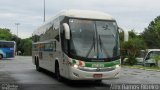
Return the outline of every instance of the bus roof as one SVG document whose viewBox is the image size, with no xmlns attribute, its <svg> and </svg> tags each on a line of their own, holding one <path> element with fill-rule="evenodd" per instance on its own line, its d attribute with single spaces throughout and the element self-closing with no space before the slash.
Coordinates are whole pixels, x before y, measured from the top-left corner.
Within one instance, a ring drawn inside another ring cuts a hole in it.
<svg viewBox="0 0 160 90">
<path fill-rule="evenodd" d="M 57 15 L 53 17 L 44 23 L 33 32 L 33 34 L 37 33 L 35 34 L 40 34 L 45 32 L 45 29 L 42 29 L 42 27 L 46 27 L 48 25 L 56 18 L 60 17 L 61 16 L 66 17 L 64 16 L 68 17 L 77 18 L 90 19 L 105 20 L 115 20 L 111 15 L 101 12 L 97 11 L 85 10 L 64 10 L 62 11 L 57 14 L 55 14 Z"/>
<path fill-rule="evenodd" d="M 0 42 L 14 42 L 15 44 L 15 41 L 12 41 L 0 40 Z"/>
<path fill-rule="evenodd" d="M 91 19 L 95 19 L 110 20 L 115 20 L 111 15 L 101 12 L 97 11 L 85 10 L 63 10 L 65 11 L 61 11 L 58 16 L 64 16 L 76 18 L 82 18 Z"/>
</svg>

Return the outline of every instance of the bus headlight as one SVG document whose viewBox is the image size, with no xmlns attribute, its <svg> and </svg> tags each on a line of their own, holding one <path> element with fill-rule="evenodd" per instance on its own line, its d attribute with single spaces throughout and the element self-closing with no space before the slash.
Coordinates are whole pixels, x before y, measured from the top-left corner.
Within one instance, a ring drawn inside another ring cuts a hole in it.
<svg viewBox="0 0 160 90">
<path fill-rule="evenodd" d="M 78 68 L 78 65 L 76 64 L 73 65 L 74 68 Z"/>
</svg>

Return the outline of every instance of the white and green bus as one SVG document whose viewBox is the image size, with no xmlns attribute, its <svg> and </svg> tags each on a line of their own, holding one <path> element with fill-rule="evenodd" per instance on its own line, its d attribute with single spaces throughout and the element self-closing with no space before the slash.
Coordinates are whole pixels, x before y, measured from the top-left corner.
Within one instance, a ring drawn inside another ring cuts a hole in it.
<svg viewBox="0 0 160 90">
<path fill-rule="evenodd" d="M 52 72 L 55 73 L 56 76 L 58 80 L 62 80 L 62 77 L 65 78 L 72 80 L 91 80 L 100 81 L 105 79 L 118 77 L 120 72 L 120 65 L 121 63 L 120 54 L 119 33 L 117 24 L 115 19 L 111 16 L 105 13 L 95 11 L 81 10 L 66 10 L 68 11 L 63 11 L 61 12 L 48 22 L 47 22 L 43 25 L 33 32 L 33 43 L 32 58 L 37 70 L 40 71 L 42 68 Z"/>
</svg>

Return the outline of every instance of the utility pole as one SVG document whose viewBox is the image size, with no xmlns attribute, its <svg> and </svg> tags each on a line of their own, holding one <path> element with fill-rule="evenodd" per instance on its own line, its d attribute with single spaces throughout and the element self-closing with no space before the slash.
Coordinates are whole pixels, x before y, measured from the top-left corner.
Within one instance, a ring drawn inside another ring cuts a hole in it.
<svg viewBox="0 0 160 90">
<path fill-rule="evenodd" d="M 18 25 L 20 25 L 20 23 L 15 23 L 15 24 L 17 27 L 17 39 L 18 37 Z"/>
<path fill-rule="evenodd" d="M 44 1 L 44 23 L 45 21 L 45 0 Z"/>
<path fill-rule="evenodd" d="M 16 55 L 18 55 L 18 50 L 17 45 L 18 47 L 17 43 L 18 45 L 18 25 L 20 25 L 20 23 L 15 23 L 15 24 L 17 27 L 17 33 L 16 46 Z"/>
</svg>

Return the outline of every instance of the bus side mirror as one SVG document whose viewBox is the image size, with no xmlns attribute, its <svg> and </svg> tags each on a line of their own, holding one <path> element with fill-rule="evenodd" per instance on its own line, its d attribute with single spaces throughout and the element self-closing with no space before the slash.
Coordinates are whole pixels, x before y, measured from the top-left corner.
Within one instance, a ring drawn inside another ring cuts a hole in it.
<svg viewBox="0 0 160 90">
<path fill-rule="evenodd" d="M 70 38 L 70 29 L 68 24 L 67 23 L 63 23 L 63 25 L 65 33 L 65 39 L 69 40 Z"/>
<path fill-rule="evenodd" d="M 127 30 L 123 28 L 119 27 L 118 26 L 118 30 L 119 32 L 123 32 L 124 34 L 124 41 L 127 42 L 129 38 L 129 34 Z"/>
</svg>

